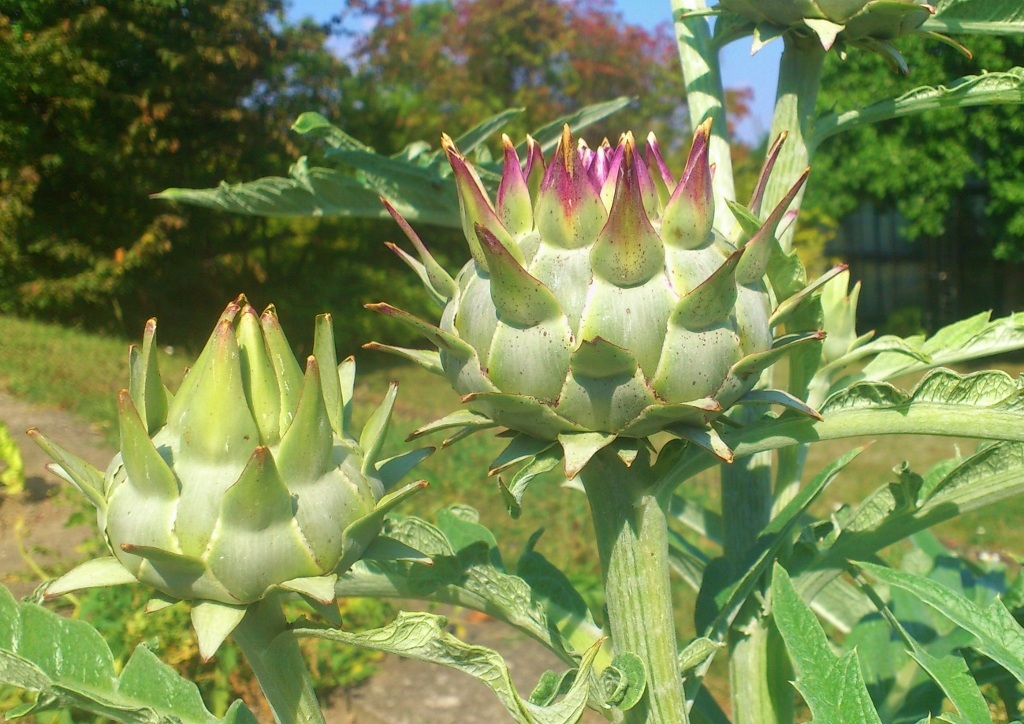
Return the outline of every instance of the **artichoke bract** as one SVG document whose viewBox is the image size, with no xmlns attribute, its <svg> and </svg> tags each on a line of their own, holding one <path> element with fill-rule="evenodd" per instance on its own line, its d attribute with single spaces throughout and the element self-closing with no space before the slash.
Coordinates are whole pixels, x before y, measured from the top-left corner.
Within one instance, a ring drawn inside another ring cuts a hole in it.
<svg viewBox="0 0 1024 724">
<path fill-rule="evenodd" d="M 334 602 L 336 578 L 375 545 L 385 512 L 425 483 L 415 483 L 388 495 L 387 490 L 431 451 L 423 448 L 384 462 L 379 459 L 398 388 L 395 384 L 356 440 L 349 432 L 355 368 L 351 358 L 337 364 L 329 314 L 317 318 L 314 351 L 303 372 L 293 354 L 272 306 L 260 315 L 241 297 L 227 307 L 201 354 L 173 397 L 163 385 L 158 372 L 155 319 L 147 324 L 141 350 L 132 347 L 129 354 L 130 384 L 118 397 L 120 448 L 104 475 L 35 431 L 29 432 L 54 460 L 53 472 L 78 487 L 96 507 L 99 524 L 113 557 L 88 562 L 47 587 L 47 597 L 86 587 L 140 581 L 160 592 L 152 607 L 183 599 L 194 600 L 193 615 L 204 656 L 210 655 L 244 613 L 245 607 L 274 590 L 293 591 L 322 606 Z"/>
<path fill-rule="evenodd" d="M 573 140 L 567 125 L 548 166 L 533 139 L 527 139 L 525 167 L 508 138 L 504 137 L 504 163 L 495 205 L 475 169 L 446 136 L 442 140 L 458 187 L 463 227 L 473 257 L 454 279 L 432 258 L 417 235 L 390 205 L 385 204 L 419 252 L 419 260 L 391 245 L 415 270 L 443 309 L 438 327 L 385 304 L 368 305 L 417 329 L 440 349 L 435 353 L 370 344 L 405 356 L 445 375 L 470 409 L 428 428 L 498 424 L 542 442 L 559 441 L 564 449 L 567 475 L 573 476 L 593 453 L 616 438 L 644 438 L 664 429 L 708 448 L 727 461 L 732 456 L 709 423 L 750 392 L 762 371 L 795 345 L 819 334 L 773 341 L 770 299 L 763 279 L 775 241 L 775 231 L 805 178 L 806 173 L 740 249 L 712 229 L 714 210 L 708 152 L 710 122 L 698 128 L 686 167 L 678 181 L 666 166 L 653 133 L 647 140 L 643 159 L 631 134 L 624 134 L 615 148 L 606 141 L 595 150 Z"/>
<path fill-rule="evenodd" d="M 934 6 L 921 0 L 757 0 L 721 0 L 719 7 L 728 12 L 734 13 L 753 25 L 755 34 L 755 50 L 766 42 L 790 30 L 815 35 L 827 51 L 838 42 L 841 48 L 847 44 L 864 47 L 890 58 L 899 58 L 898 53 L 888 45 L 889 41 L 917 31 L 928 17 L 935 12 Z"/>
</svg>

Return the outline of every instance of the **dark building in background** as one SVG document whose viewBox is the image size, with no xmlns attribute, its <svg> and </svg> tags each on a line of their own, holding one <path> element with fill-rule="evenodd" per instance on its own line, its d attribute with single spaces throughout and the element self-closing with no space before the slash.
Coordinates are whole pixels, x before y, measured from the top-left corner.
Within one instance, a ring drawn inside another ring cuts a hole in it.
<svg viewBox="0 0 1024 724">
<path fill-rule="evenodd" d="M 908 241 L 902 236 L 903 219 L 897 211 L 882 209 L 867 201 L 854 213 L 843 220 L 835 237 L 826 248 L 827 255 L 841 259 L 849 264 L 852 280 L 862 284 L 858 307 L 858 318 L 863 332 L 872 329 L 908 334 L 917 326 L 931 332 L 947 324 L 982 311 L 991 310 L 994 317 L 1024 310 L 1024 266 L 994 259 L 992 254 L 996 241 L 984 212 L 986 198 L 984 183 L 969 183 L 951 209 L 943 236 Z"/>
</svg>

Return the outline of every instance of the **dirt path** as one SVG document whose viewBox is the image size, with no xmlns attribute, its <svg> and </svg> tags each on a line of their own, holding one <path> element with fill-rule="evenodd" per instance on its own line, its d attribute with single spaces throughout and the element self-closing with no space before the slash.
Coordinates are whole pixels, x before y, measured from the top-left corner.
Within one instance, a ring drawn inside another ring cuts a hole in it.
<svg viewBox="0 0 1024 724">
<path fill-rule="evenodd" d="M 67 570 L 84 558 L 78 546 L 93 534 L 93 525 L 65 526 L 70 513 L 84 509 L 78 501 L 80 495 L 44 468 L 50 459 L 24 434 L 29 427 L 37 427 L 57 443 L 104 471 L 114 451 L 104 444 L 102 436 L 79 418 L 63 410 L 30 404 L 0 392 L 0 417 L 20 447 L 25 464 L 26 496 L 15 497 L 0 495 L 0 580 L 17 598 L 29 594 L 40 581 L 19 550 L 19 542 L 33 562 L 52 572 Z M 492 724 L 511 720 L 491 691 L 483 684 L 462 673 L 433 665 L 391 657 L 386 657 L 377 674 L 358 688 L 335 693 L 325 714 L 329 724 Z M 465 611 L 446 610 L 453 632 L 465 641 L 496 649 L 502 653 L 519 692 L 526 697 L 546 669 L 560 671 L 565 667 L 540 645 L 497 622 Z M 582 721 L 588 724 L 605 721 L 589 710 Z"/>
</svg>

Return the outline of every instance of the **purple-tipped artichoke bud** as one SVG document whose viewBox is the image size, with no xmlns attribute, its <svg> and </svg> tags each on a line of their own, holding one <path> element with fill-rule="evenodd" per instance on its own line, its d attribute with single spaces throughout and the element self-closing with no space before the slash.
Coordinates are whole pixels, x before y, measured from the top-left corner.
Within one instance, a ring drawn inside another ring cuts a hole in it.
<svg viewBox="0 0 1024 724">
<path fill-rule="evenodd" d="M 228 306 L 196 362 L 173 397 L 160 381 L 154 319 L 146 325 L 142 348 L 129 350 L 130 383 L 118 396 L 120 450 L 103 475 L 35 431 L 30 432 L 54 460 L 51 470 L 83 491 L 95 507 L 111 557 L 90 561 L 48 586 L 48 597 L 81 588 L 139 581 L 157 589 L 161 600 L 194 600 L 193 615 L 204 656 L 211 654 L 248 605 L 279 589 L 302 594 L 316 604 L 332 603 L 336 578 L 373 547 L 386 512 L 423 483 L 388 492 L 430 449 L 382 462 L 380 454 L 397 391 L 394 384 L 357 439 L 351 429 L 354 371 L 353 358 L 337 363 L 330 315 L 317 317 L 314 350 L 302 371 L 271 306 L 260 317 L 243 296 Z"/>
<path fill-rule="evenodd" d="M 710 122 L 697 129 L 687 166 L 677 182 L 651 134 L 641 150 L 630 132 L 623 135 L 614 150 L 606 140 L 595 149 L 574 141 L 567 125 L 536 190 L 525 180 L 542 165 L 531 145 L 525 173 L 508 141 L 496 210 L 471 167 L 446 136 L 444 146 L 453 166 L 472 258 L 458 273 L 437 327 L 383 303 L 369 307 L 405 323 L 437 346 L 438 352 L 388 348 L 445 376 L 473 410 L 453 417 L 453 423 L 502 425 L 543 441 L 559 441 L 565 450 L 566 470 L 571 474 L 597 449 L 618 437 L 644 438 L 663 429 L 705 446 L 724 459 L 732 457 L 709 424 L 752 389 L 760 372 L 797 344 L 822 337 L 819 333 L 772 341 L 770 298 L 763 280 L 777 228 L 806 174 L 745 246 L 738 249 L 712 228 L 714 209 L 708 149 Z M 524 186 L 531 203 L 523 203 Z"/>
<path fill-rule="evenodd" d="M 776 37 L 788 31 L 815 36 L 827 51 L 838 42 L 862 46 L 885 53 L 895 52 L 887 42 L 916 31 L 935 10 L 933 5 L 922 0 L 759 0 L 721 0 L 719 6 L 726 11 L 737 14 L 755 26 L 755 49 L 764 44 L 766 38 Z"/>
</svg>

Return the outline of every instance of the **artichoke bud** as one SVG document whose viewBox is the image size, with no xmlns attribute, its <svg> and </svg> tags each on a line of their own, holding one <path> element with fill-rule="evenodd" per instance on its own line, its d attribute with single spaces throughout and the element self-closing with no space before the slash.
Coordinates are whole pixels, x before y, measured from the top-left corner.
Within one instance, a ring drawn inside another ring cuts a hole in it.
<svg viewBox="0 0 1024 724">
<path fill-rule="evenodd" d="M 823 363 L 830 364 L 870 340 L 874 333 L 870 332 L 860 337 L 856 334 L 856 313 L 861 283 L 858 282 L 849 290 L 850 272 L 844 268 L 822 286 L 821 301 L 823 316 L 823 325 L 827 335 L 822 351 Z"/>
<path fill-rule="evenodd" d="M 302 371 L 293 354 L 272 306 L 259 316 L 242 295 L 226 309 L 195 364 L 173 397 L 160 381 L 153 319 L 146 326 L 142 348 L 129 351 L 130 383 L 118 396 L 120 448 L 104 476 L 36 432 L 32 434 L 54 460 L 54 473 L 78 486 L 97 507 L 99 523 L 113 557 L 90 561 L 48 586 L 48 597 L 91 586 L 140 581 L 156 589 L 161 600 L 193 599 L 193 615 L 204 656 L 211 654 L 251 603 L 276 590 L 292 590 L 321 605 L 334 601 L 334 580 L 373 546 L 387 510 L 425 484 L 416 483 L 389 494 L 388 489 L 431 449 L 422 449 L 385 461 L 379 459 L 395 398 L 395 385 L 357 439 L 349 429 L 355 369 L 351 359 L 337 363 L 330 315 L 317 317 L 314 350 Z"/>
<path fill-rule="evenodd" d="M 835 46 L 841 53 L 849 45 L 868 49 L 905 68 L 902 58 L 889 42 L 910 33 L 918 32 L 925 20 L 936 11 L 934 6 L 921 0 L 765 0 L 757 2 L 750 0 L 721 0 L 719 6 L 726 12 L 740 16 L 754 32 L 754 52 L 773 39 L 791 31 L 801 35 L 815 37 L 826 51 Z"/>
<path fill-rule="evenodd" d="M 779 224 L 806 177 L 806 173 L 740 249 L 712 229 L 714 209 L 708 148 L 710 121 L 697 130 L 687 165 L 678 181 L 665 163 L 653 133 L 647 138 L 642 155 L 631 133 L 623 134 L 614 148 L 605 140 L 595 149 L 573 139 L 567 125 L 547 165 L 529 138 L 525 169 L 509 139 L 504 138 L 505 162 L 495 205 L 480 178 L 446 135 L 442 143 L 453 168 L 471 258 L 443 295 L 445 304 L 438 326 L 382 303 L 367 306 L 406 324 L 436 346 L 439 353 L 370 344 L 403 356 L 445 376 L 473 412 L 451 417 L 416 433 L 464 424 L 464 431 L 502 425 L 535 440 L 561 443 L 569 476 L 595 452 L 618 438 L 645 438 L 664 429 L 703 446 L 725 460 L 732 458 L 711 423 L 752 389 L 760 372 L 796 345 L 822 336 L 818 332 L 773 341 L 769 296 L 763 279 Z M 388 207 L 421 255 L 419 260 L 400 254 L 417 272 L 430 256 L 406 223 Z"/>
</svg>

